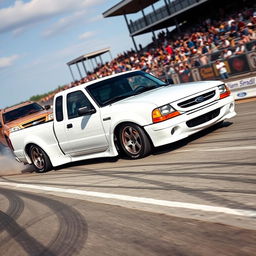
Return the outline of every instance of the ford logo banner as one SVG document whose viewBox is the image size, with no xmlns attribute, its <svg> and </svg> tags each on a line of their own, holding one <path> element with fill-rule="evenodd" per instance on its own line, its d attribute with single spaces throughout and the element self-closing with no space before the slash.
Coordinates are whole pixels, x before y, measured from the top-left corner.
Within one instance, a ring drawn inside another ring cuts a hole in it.
<svg viewBox="0 0 256 256">
<path fill-rule="evenodd" d="M 246 96 L 248 94 L 245 92 L 241 92 L 237 94 L 238 97 L 242 97 L 241 98 Z"/>
</svg>

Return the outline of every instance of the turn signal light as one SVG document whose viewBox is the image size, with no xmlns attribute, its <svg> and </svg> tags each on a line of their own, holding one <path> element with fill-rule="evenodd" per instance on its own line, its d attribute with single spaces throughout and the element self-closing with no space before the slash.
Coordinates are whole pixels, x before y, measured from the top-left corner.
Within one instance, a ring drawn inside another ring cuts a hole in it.
<svg viewBox="0 0 256 256">
<path fill-rule="evenodd" d="M 231 92 L 227 85 L 223 84 L 223 85 L 218 86 L 220 93 L 220 99 L 226 98 L 226 97 L 230 96 Z"/>
<path fill-rule="evenodd" d="M 177 111 L 170 107 L 170 110 L 167 114 L 165 110 L 164 112 L 162 108 L 158 108 L 153 110 L 152 115 L 153 124 L 154 123 L 156 123 L 164 121 L 170 119 L 179 115 L 180 115 L 180 112 Z"/>
</svg>

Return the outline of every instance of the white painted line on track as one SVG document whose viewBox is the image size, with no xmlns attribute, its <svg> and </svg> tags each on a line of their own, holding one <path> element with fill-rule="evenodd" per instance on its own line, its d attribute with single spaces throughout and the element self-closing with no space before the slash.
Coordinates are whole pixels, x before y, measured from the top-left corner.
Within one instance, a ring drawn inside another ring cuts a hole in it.
<svg viewBox="0 0 256 256">
<path fill-rule="evenodd" d="M 194 151 L 205 152 L 224 151 L 232 151 L 249 150 L 256 150 L 256 146 L 239 146 L 235 147 L 231 147 L 215 148 L 208 148 L 192 149 L 187 149 L 175 151 L 178 152 L 189 152 Z"/>
<path fill-rule="evenodd" d="M 42 191 L 62 193 L 69 194 L 78 195 L 82 195 L 92 197 L 111 199 L 119 200 L 123 201 L 140 203 L 154 205 L 169 207 L 174 208 L 183 208 L 193 210 L 197 210 L 209 212 L 215 212 L 241 216 L 248 217 L 256 217 L 256 211 L 251 210 L 235 209 L 225 207 L 221 207 L 206 205 L 197 204 L 181 202 L 173 201 L 161 200 L 149 198 L 124 195 L 98 192 L 81 190 L 73 189 L 69 189 L 53 187 L 36 185 L 26 184 L 20 184 L 8 182 L 0 182 L 0 185 L 14 187 L 18 189 L 20 188 L 27 189 L 32 189 Z"/>
</svg>

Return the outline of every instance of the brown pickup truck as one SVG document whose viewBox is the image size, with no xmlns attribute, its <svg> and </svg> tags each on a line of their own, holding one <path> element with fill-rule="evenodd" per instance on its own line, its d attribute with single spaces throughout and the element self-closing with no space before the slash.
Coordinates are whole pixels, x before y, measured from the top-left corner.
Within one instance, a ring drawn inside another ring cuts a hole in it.
<svg viewBox="0 0 256 256">
<path fill-rule="evenodd" d="M 37 103 L 33 102 L 26 102 L 12 107 L 0 110 L 0 143 L 1 143 L 12 148 L 9 138 L 10 133 L 32 126 L 42 123 L 47 122 L 53 119 L 52 112 L 48 110 L 51 107 L 43 107 Z"/>
</svg>

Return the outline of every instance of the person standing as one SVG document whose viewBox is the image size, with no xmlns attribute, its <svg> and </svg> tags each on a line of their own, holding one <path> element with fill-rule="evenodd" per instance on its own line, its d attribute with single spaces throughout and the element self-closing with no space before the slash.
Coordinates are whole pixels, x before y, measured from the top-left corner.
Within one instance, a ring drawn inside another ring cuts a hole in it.
<svg viewBox="0 0 256 256">
<path fill-rule="evenodd" d="M 219 60 L 217 60 L 216 63 L 216 68 L 218 71 L 222 79 L 226 79 L 229 78 L 229 77 L 225 63 Z"/>
</svg>

